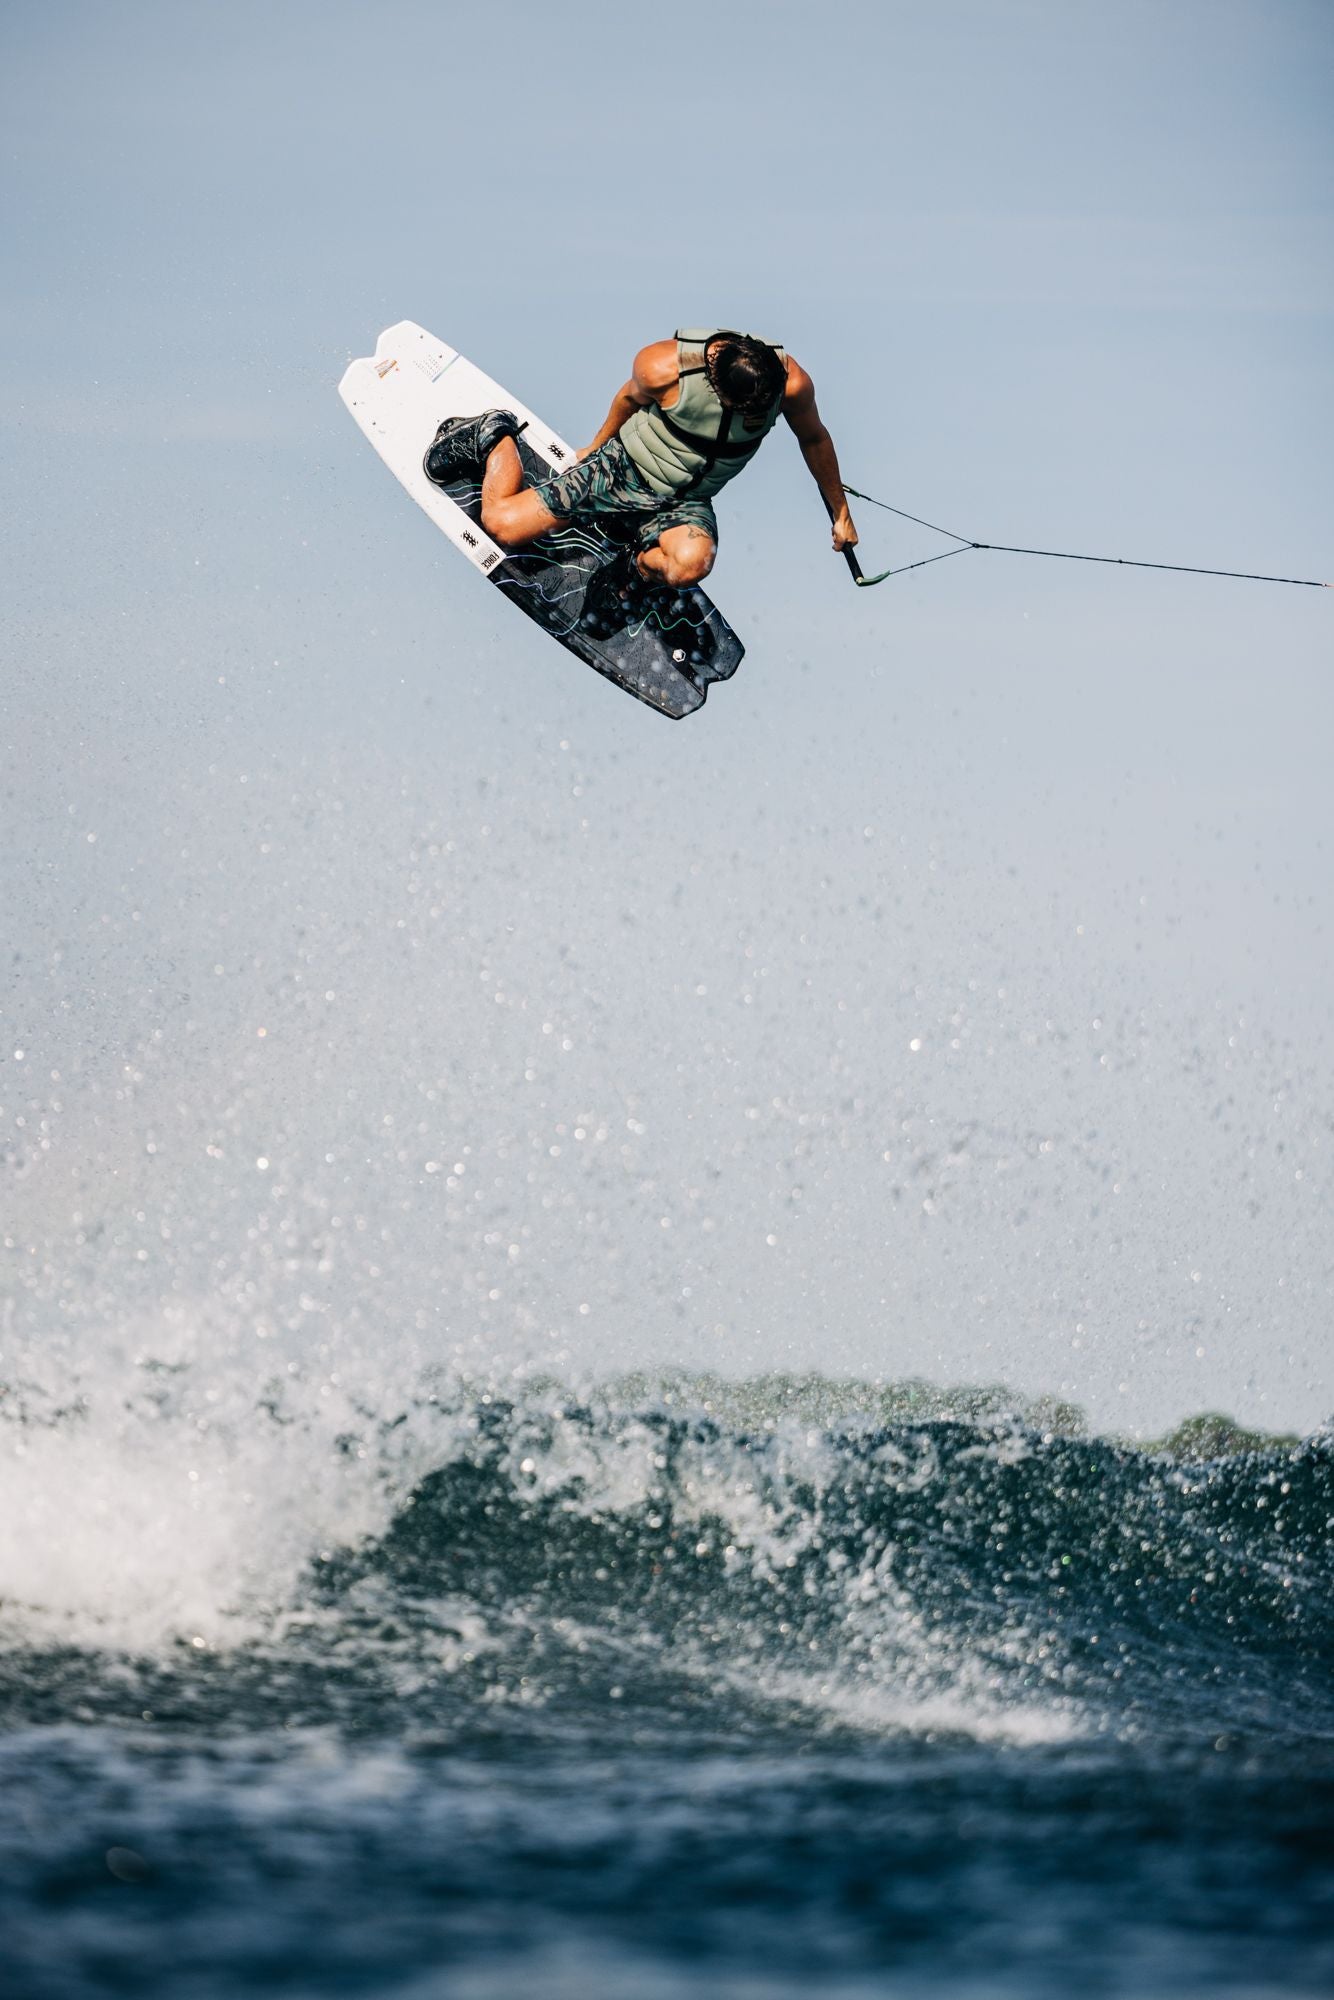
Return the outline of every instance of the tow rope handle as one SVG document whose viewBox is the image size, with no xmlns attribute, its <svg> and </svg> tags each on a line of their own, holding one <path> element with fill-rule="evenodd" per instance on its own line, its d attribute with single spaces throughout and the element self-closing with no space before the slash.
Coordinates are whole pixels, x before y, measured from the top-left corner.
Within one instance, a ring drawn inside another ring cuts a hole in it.
<svg viewBox="0 0 1334 2000">
<path fill-rule="evenodd" d="M 888 570 L 876 576 L 868 578 L 863 574 L 854 546 L 848 545 L 841 550 L 853 581 L 859 587 L 870 587 L 885 580 L 893 572 Z M 834 511 L 826 501 L 826 506 L 832 523 Z M 846 492 L 853 490 L 845 488 Z"/>
<path fill-rule="evenodd" d="M 844 547 L 841 552 L 845 560 L 854 583 L 859 587 L 871 587 L 880 583 L 897 572 L 891 569 L 870 577 L 864 576 L 854 548 L 850 545 Z"/>
</svg>

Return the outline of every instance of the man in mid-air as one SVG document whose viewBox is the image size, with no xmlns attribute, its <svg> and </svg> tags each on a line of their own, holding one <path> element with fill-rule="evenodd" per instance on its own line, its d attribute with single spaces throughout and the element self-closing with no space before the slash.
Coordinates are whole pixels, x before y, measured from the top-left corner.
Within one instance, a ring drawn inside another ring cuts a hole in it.
<svg viewBox="0 0 1334 2000">
<path fill-rule="evenodd" d="M 424 458 L 426 475 L 441 486 L 482 473 L 481 524 L 504 547 L 519 548 L 583 515 L 615 516 L 632 528 L 634 555 L 623 571 L 622 589 L 689 586 L 709 575 L 719 537 L 712 497 L 750 461 L 781 414 L 793 431 L 831 517 L 835 552 L 859 541 L 844 495 L 834 446 L 818 412 L 811 377 L 778 345 L 726 330 L 689 329 L 641 348 L 597 435 L 570 469 L 533 487 L 525 486 L 513 413 L 499 409 L 442 423 Z"/>
</svg>

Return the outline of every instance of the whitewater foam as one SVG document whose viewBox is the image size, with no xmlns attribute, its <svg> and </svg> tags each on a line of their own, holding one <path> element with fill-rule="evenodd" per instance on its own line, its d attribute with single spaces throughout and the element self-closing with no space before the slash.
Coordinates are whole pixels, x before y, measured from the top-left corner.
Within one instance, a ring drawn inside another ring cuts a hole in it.
<svg viewBox="0 0 1334 2000">
<path fill-rule="evenodd" d="M 201 1649 L 242 1644 L 269 1629 L 276 1617 L 299 1603 L 311 1561 L 321 1552 L 381 1534 L 421 1472 L 444 1455 L 438 1408 L 422 1397 L 402 1404 L 391 1438 L 380 1437 L 372 1414 L 386 1386 L 365 1370 L 282 1362 L 259 1375 L 206 1302 L 130 1328 L 131 1339 L 74 1363 L 59 1344 L 28 1357 L 28 1371 L 0 1405 L 10 1421 L 0 1423 L 0 1623 L 33 1638 L 137 1652 L 155 1652 L 182 1641 Z"/>
</svg>

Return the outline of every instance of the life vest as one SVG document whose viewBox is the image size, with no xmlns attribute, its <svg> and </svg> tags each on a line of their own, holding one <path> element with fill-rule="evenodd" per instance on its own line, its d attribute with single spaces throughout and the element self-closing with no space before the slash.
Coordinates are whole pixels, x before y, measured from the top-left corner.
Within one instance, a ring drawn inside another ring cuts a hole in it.
<svg viewBox="0 0 1334 2000">
<path fill-rule="evenodd" d="M 705 349 L 720 329 L 685 329 L 677 332 L 679 395 L 668 411 L 655 404 L 635 412 L 620 429 L 619 438 L 630 459 L 652 488 L 668 499 L 689 495 L 710 499 L 747 464 L 780 416 L 785 395 L 781 390 L 770 408 L 755 418 L 724 406 L 709 380 L 705 365 Z M 784 364 L 787 358 L 783 347 L 765 341 Z"/>
</svg>

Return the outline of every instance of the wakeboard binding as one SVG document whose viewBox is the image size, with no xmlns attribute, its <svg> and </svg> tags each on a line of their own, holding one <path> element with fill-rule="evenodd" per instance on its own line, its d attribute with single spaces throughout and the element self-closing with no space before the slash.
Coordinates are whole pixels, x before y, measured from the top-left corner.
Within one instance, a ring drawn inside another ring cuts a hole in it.
<svg viewBox="0 0 1334 2000">
<path fill-rule="evenodd" d="M 443 487 L 477 477 L 483 470 L 491 451 L 505 438 L 517 438 L 524 427 L 509 410 L 496 408 L 474 417 L 454 417 L 440 424 L 423 460 L 423 471 L 433 484 Z"/>
</svg>

